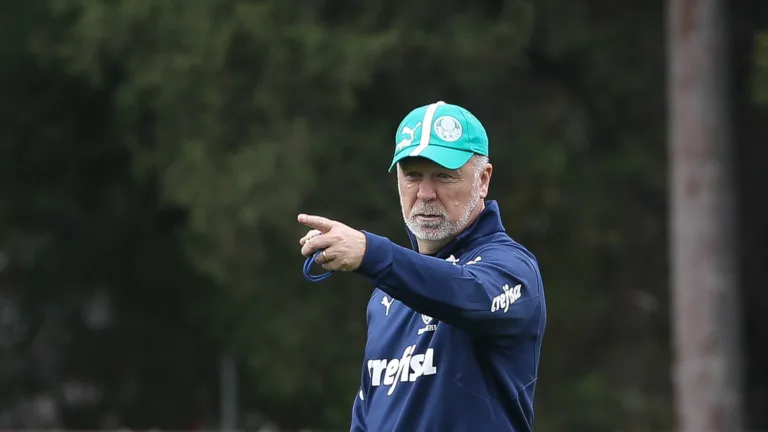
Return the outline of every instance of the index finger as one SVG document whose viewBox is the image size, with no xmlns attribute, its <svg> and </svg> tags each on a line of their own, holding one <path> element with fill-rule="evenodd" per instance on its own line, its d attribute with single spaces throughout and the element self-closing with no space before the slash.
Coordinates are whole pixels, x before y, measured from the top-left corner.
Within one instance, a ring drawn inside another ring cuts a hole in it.
<svg viewBox="0 0 768 432">
<path fill-rule="evenodd" d="M 334 226 L 335 222 L 329 219 L 319 216 L 303 214 L 298 215 L 298 221 L 303 224 L 310 227 L 317 229 L 324 233 L 328 232 Z"/>
</svg>

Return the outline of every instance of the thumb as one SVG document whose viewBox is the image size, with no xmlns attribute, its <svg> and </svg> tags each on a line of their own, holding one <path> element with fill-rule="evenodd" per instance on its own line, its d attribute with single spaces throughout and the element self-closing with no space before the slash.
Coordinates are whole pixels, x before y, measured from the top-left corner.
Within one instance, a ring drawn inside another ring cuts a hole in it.
<svg viewBox="0 0 768 432">
<path fill-rule="evenodd" d="M 319 216 L 303 214 L 298 215 L 298 221 L 302 224 L 316 229 L 324 233 L 325 233 L 331 230 L 335 224 L 335 222 L 329 219 Z"/>
</svg>

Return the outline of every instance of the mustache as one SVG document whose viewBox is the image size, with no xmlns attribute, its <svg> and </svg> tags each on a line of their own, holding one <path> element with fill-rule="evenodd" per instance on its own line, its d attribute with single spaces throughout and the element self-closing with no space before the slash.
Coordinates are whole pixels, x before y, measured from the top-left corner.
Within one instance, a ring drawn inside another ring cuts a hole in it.
<svg viewBox="0 0 768 432">
<path fill-rule="evenodd" d="M 447 216 L 445 210 L 437 204 L 424 203 L 420 203 L 414 206 L 410 212 L 410 216 L 413 217 L 417 215 L 425 215 L 445 217 Z"/>
</svg>

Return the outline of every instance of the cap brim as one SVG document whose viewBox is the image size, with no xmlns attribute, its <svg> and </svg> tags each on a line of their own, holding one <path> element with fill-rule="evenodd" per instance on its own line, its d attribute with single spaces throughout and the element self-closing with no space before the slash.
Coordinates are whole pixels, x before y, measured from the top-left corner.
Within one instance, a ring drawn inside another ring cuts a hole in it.
<svg viewBox="0 0 768 432">
<path fill-rule="evenodd" d="M 458 169 L 468 162 L 473 155 L 473 152 L 444 147 L 437 145 L 428 145 L 417 157 L 422 157 L 432 161 L 445 168 L 453 170 Z M 392 172 L 398 162 L 404 159 L 411 157 L 414 148 L 410 147 L 402 150 L 395 154 L 388 171 Z"/>
</svg>

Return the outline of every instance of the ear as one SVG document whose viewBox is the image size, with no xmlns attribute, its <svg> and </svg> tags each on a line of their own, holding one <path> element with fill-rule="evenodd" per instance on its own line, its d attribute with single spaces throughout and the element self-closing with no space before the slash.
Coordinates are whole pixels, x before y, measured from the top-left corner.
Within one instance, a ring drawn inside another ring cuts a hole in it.
<svg viewBox="0 0 768 432">
<path fill-rule="evenodd" d="M 492 176 L 493 168 L 492 164 L 487 163 L 483 169 L 480 175 L 480 195 L 482 199 L 486 198 L 488 194 L 490 180 Z"/>
</svg>

